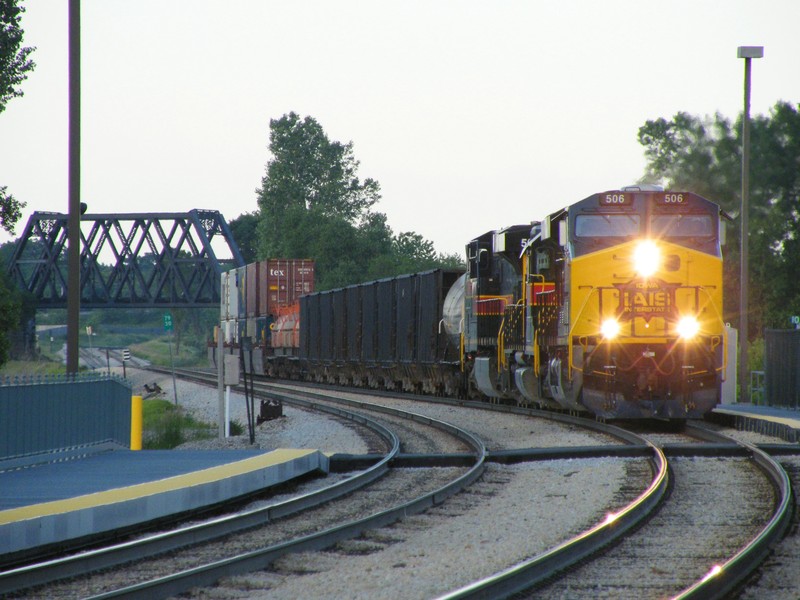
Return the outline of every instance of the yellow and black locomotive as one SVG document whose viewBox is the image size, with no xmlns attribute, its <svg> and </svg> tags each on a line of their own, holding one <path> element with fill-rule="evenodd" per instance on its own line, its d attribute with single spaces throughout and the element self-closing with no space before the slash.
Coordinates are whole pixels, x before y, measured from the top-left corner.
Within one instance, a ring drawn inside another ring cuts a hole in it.
<svg viewBox="0 0 800 600">
<path fill-rule="evenodd" d="M 444 320 L 450 334 L 461 341 L 461 366 L 469 393 L 576 411 L 588 411 L 603 418 L 694 418 L 711 410 L 720 400 L 721 383 L 726 374 L 726 329 L 722 316 L 722 247 L 724 235 L 720 206 L 693 193 L 666 191 L 648 185 L 595 194 L 537 222 L 486 233 L 467 245 L 468 271 L 450 291 Z"/>
</svg>

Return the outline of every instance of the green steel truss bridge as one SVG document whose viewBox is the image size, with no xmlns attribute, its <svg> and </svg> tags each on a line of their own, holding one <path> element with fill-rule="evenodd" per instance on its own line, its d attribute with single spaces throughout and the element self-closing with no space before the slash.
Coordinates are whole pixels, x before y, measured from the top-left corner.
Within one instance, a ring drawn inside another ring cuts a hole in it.
<svg viewBox="0 0 800 600">
<path fill-rule="evenodd" d="M 193 209 L 185 213 L 118 214 L 86 214 L 81 216 L 80 282 L 82 308 L 112 308 L 209 307 L 220 303 L 220 274 L 230 268 L 245 264 L 226 221 L 218 211 Z M 9 264 L 9 274 L 18 287 L 36 295 L 39 308 L 66 308 L 67 290 L 71 282 L 67 268 L 68 214 L 36 211 L 30 217 Z"/>
</svg>

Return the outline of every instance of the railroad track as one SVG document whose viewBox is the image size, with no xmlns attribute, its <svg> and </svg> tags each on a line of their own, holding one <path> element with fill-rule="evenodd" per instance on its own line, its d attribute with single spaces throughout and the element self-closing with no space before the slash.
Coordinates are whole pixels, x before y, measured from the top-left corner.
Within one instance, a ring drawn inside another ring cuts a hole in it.
<svg viewBox="0 0 800 600">
<path fill-rule="evenodd" d="M 699 523 L 707 514 L 707 497 L 696 492 L 706 485 L 709 471 L 719 478 L 720 465 L 724 465 L 728 472 L 724 485 L 714 496 L 738 497 L 742 488 L 766 488 L 769 493 L 752 496 L 741 506 L 738 515 L 729 512 L 719 515 L 717 521 L 725 525 L 724 533 L 715 537 L 706 536 L 710 542 L 704 556 L 692 555 L 695 563 L 675 566 L 674 557 L 686 554 L 685 549 L 647 540 L 647 544 L 665 549 L 661 554 L 643 553 L 633 541 L 627 557 L 645 557 L 634 586 L 622 584 L 618 590 L 622 596 L 651 597 L 676 594 L 681 597 L 722 597 L 741 583 L 748 573 L 752 572 L 787 527 L 791 511 L 791 490 L 786 474 L 777 463 L 756 448 L 719 435 L 706 429 L 690 428 L 688 435 L 659 435 L 655 443 L 666 446 L 679 458 L 673 459 L 675 473 L 680 473 L 679 491 L 675 491 L 661 517 L 661 522 L 645 527 L 646 532 L 659 526 L 661 538 L 671 541 L 686 538 L 687 524 L 680 519 L 687 514 L 687 507 L 693 507 Z M 472 584 L 445 597 L 495 597 L 508 594 L 510 587 L 522 588 L 553 575 L 534 559 L 519 564 L 496 576 Z M 749 458 L 729 459 L 703 459 L 704 469 L 691 468 L 694 461 L 679 456 L 701 454 L 716 455 L 720 453 L 737 455 Z M 607 586 L 608 569 L 600 569 L 600 582 L 584 583 L 585 597 L 595 597 L 597 590 Z M 576 562 L 575 548 L 582 536 L 577 536 L 561 548 L 571 557 L 566 562 Z M 581 583 L 571 588 L 568 581 L 566 597 L 579 597 L 574 593 L 581 588 Z M 550 588 L 536 597 L 551 597 L 559 594 L 559 588 Z M 519 573 L 524 570 L 541 571 L 541 575 L 532 578 Z M 642 575 L 649 567 L 655 577 L 646 577 L 647 583 L 642 585 Z M 508 585 L 507 580 L 519 577 L 524 583 Z M 676 585 L 674 575 L 677 571 L 683 576 Z M 654 564 L 661 564 L 669 568 L 650 567 Z M 668 583 L 658 582 L 658 578 L 669 579 Z M 702 570 L 703 559 L 709 567 Z"/>
<path fill-rule="evenodd" d="M 666 490 L 666 462 L 658 450 L 641 438 L 612 427 L 563 416 L 538 414 L 538 420 L 545 416 L 548 420 L 550 429 L 564 427 L 563 435 L 567 438 L 567 430 L 588 427 L 594 429 L 594 443 L 598 437 L 603 437 L 607 445 L 612 438 L 618 442 L 622 440 L 640 447 L 638 453 L 652 453 L 651 460 L 654 466 L 648 469 L 649 476 L 632 497 L 626 498 L 624 503 L 616 503 L 613 518 L 607 518 L 608 505 L 593 506 L 595 521 L 589 521 L 591 527 L 585 532 L 586 523 L 581 524 L 581 546 L 583 554 L 576 554 L 575 545 L 571 547 L 569 552 L 556 551 L 547 553 L 547 557 L 541 558 L 525 571 L 526 585 L 530 585 L 531 574 L 536 578 L 548 577 L 556 570 L 563 568 L 565 560 L 576 561 L 624 533 L 629 528 L 634 526 L 654 508 Z M 338 393 L 336 402 L 344 402 L 347 406 L 361 410 L 387 412 L 391 413 L 398 410 L 384 402 L 382 406 L 352 398 L 352 394 Z M 308 569 L 315 569 L 307 566 L 309 561 L 313 564 L 314 560 L 305 555 L 288 564 L 284 561 L 282 569 L 292 571 Z M 232 591 L 231 596 L 241 594 L 243 589 L 252 588 L 251 575 L 245 578 L 243 583 L 228 583 L 228 587 L 240 585 L 242 589 Z M 504 581 L 501 586 L 519 585 L 519 576 Z M 566 452 L 561 455 L 565 458 L 579 455 L 580 449 L 575 447 L 574 452 Z M 270 392 L 273 396 L 286 388 L 271 386 Z M 558 529 L 553 540 L 559 541 L 563 538 L 564 532 Z M 507 414 L 502 416 L 519 423 L 519 416 Z M 477 491 L 476 494 L 493 495 L 495 491 Z M 480 431 L 480 426 L 473 420 L 471 429 Z M 520 460 L 519 456 L 514 457 L 506 455 L 504 460 Z M 357 570 L 356 579 L 364 579 L 363 572 Z M 502 589 L 494 584 L 492 596 Z M 327 587 L 327 595 L 331 594 L 329 584 L 324 581 L 322 585 Z M 304 594 L 308 594 L 307 583 L 303 581 Z M 282 595 L 292 595 L 293 592 L 283 589 Z M 298 560 L 307 565 L 301 568 L 296 565 Z M 225 593 L 218 590 L 213 593 L 218 596 Z M 463 505 L 453 510 L 457 512 L 463 510 Z M 435 557 L 431 556 L 425 562 L 435 561 Z M 447 511 L 451 501 L 441 509 Z M 341 574 L 341 569 L 337 567 L 337 579 Z M 587 442 L 584 438 L 578 437 L 579 442 Z M 392 400 L 389 404 L 396 405 L 398 401 Z M 485 409 L 487 405 L 480 403 L 480 407 Z M 417 525 L 412 521 L 411 525 L 412 529 Z M 587 471 L 593 466 L 586 464 Z M 348 592 L 341 593 L 354 593 L 351 587 Z M 575 474 L 573 469 L 567 476 Z M 504 476 L 500 472 L 499 480 Z M 652 477 L 653 470 L 657 475 Z M 503 530 L 508 530 L 508 524 Z M 341 563 L 341 557 L 336 563 Z M 495 483 L 490 482 L 489 487 Z M 571 435 L 575 437 L 574 431 Z M 497 409 L 496 413 L 501 414 Z"/>
<path fill-rule="evenodd" d="M 339 408 L 323 406 L 311 400 L 287 395 L 282 399 L 347 418 L 373 423 L 373 428 L 384 431 L 384 436 L 391 441 L 391 451 L 366 472 L 334 486 L 335 494 L 328 491 L 302 496 L 291 501 L 292 509 L 288 510 L 284 503 L 239 514 L 118 546 L 67 559 L 29 566 L 0 574 L 0 581 L 6 590 L 64 577 L 100 568 L 107 569 L 121 561 L 146 559 L 172 549 L 170 562 L 181 567 L 168 577 L 153 577 L 154 573 L 164 574 L 163 561 L 154 560 L 147 564 L 127 565 L 121 570 L 36 590 L 35 594 L 50 597 L 165 597 L 205 582 L 212 582 L 223 576 L 251 570 L 270 563 L 288 552 L 322 548 L 359 535 L 363 530 L 387 524 L 403 516 L 423 510 L 467 486 L 482 473 L 485 449 L 480 441 L 467 433 L 429 419 L 424 419 L 426 427 L 447 432 L 468 446 L 472 459 L 470 467 L 453 469 L 439 477 L 422 478 L 408 473 L 389 474 L 389 463 L 397 455 L 401 438 L 367 418 Z M 266 536 L 273 533 L 274 527 L 267 527 L 268 531 L 252 532 L 237 536 L 228 549 L 214 543 L 205 556 L 229 555 L 229 559 L 203 563 L 203 554 L 195 545 L 185 558 L 193 567 L 176 555 L 176 549 L 203 539 L 215 539 L 284 517 L 299 512 L 303 514 L 288 531 L 279 532 L 276 543 L 265 545 Z M 337 503 L 330 500 L 345 494 L 351 495 L 327 516 L 318 516 L 310 528 L 306 524 L 312 507 L 326 502 L 325 507 L 316 509 L 321 513 Z M 397 478 L 391 494 L 382 497 L 377 479 L 381 474 L 386 479 Z M 354 494 L 365 485 L 371 485 L 371 491 L 359 502 L 354 500 Z M 397 494 L 398 489 L 407 489 L 407 494 Z M 128 585 L 137 579 L 143 580 L 135 585 Z M 329 522 L 327 527 L 321 525 L 326 518 Z M 120 579 L 127 584 L 119 588 Z M 402 413 L 394 412 L 395 419 Z"/>
<path fill-rule="evenodd" d="M 673 477 L 673 488 L 668 502 L 644 527 L 602 555 L 547 586 L 522 597 L 531 598 L 662 597 L 693 598 L 726 597 L 755 569 L 785 530 L 791 516 L 791 492 L 786 474 L 772 459 L 758 449 L 704 429 L 687 427 L 687 435 L 693 438 L 688 444 L 674 442 L 687 436 L 668 435 L 673 446 L 664 445 Z M 725 458 L 714 457 L 723 445 L 728 449 L 723 454 L 736 455 Z M 698 440 L 715 444 L 718 448 L 697 446 Z"/>
<path fill-rule="evenodd" d="M 528 589 L 537 582 L 551 578 L 557 573 L 597 552 L 599 548 L 621 537 L 625 531 L 635 529 L 641 520 L 649 515 L 664 495 L 666 487 L 666 461 L 664 461 L 663 480 L 659 482 L 659 468 L 655 468 L 656 476 L 652 476 L 651 466 L 647 468 L 645 474 L 641 469 L 642 460 L 628 459 L 625 468 L 630 471 L 638 471 L 631 478 L 637 482 L 627 484 L 630 489 L 614 498 L 605 500 L 609 506 L 623 507 L 623 510 L 614 510 L 613 518 L 603 519 L 588 528 L 583 525 L 565 543 L 565 529 L 570 525 L 563 525 L 550 544 L 539 551 L 530 551 L 535 555 L 502 568 L 497 568 L 487 575 L 461 574 L 461 581 L 474 581 L 469 586 L 453 585 L 444 589 L 444 597 L 498 597 L 507 596 L 521 589 Z M 338 565 L 350 560 L 356 563 L 365 555 L 386 553 L 390 557 L 392 548 L 402 546 L 402 537 L 406 535 L 419 535 L 423 531 L 434 531 L 437 517 L 447 520 L 460 517 L 462 512 L 470 511 L 470 505 L 502 495 L 521 476 L 510 467 L 502 467 L 492 464 L 480 482 L 470 487 L 468 491 L 440 505 L 434 502 L 425 515 L 418 517 L 406 517 L 402 523 L 408 524 L 410 532 L 399 533 L 398 528 L 365 530 L 352 541 L 339 540 L 332 552 L 295 555 L 276 558 L 259 551 L 249 563 L 245 561 L 226 573 L 227 565 L 223 567 L 223 571 L 207 571 L 209 580 L 216 580 L 222 577 L 223 585 L 214 592 L 217 597 L 224 597 L 226 590 L 230 590 L 231 596 L 241 595 L 243 590 L 274 586 L 278 579 L 284 594 L 295 585 L 307 586 L 310 575 L 304 571 L 310 565 L 323 571 L 324 563 L 334 557 Z M 427 419 L 433 412 L 449 421 L 463 420 L 461 425 L 466 425 L 480 437 L 488 440 L 486 445 L 493 460 L 503 460 L 509 462 L 531 460 L 514 454 L 515 443 L 508 438 L 481 430 L 481 418 L 463 416 L 477 411 L 464 411 L 462 406 L 469 403 L 455 402 L 450 404 L 427 405 L 428 409 L 418 409 Z M 599 429 L 590 435 L 590 440 L 575 434 L 576 425 L 567 418 L 559 417 L 555 426 L 550 416 L 548 431 L 563 426 L 556 439 L 572 439 L 575 446 L 573 455 L 578 456 L 587 449 L 580 445 L 592 443 L 609 445 L 610 433 Z M 185 584 L 165 581 L 158 586 L 166 584 L 170 587 L 138 587 L 119 589 L 97 597 L 151 597 L 179 593 Z M 512 423 L 520 423 L 519 413 L 528 415 L 530 435 L 544 446 L 562 445 L 543 439 L 536 425 L 541 422 L 532 416 L 537 412 L 513 409 L 511 414 L 500 413 L 504 408 L 478 403 L 481 410 L 498 413 L 508 420 L 508 430 Z M 687 591 L 688 597 L 715 597 L 721 588 L 714 582 L 722 579 L 709 578 L 697 588 Z M 351 409 L 360 404 L 359 412 L 374 411 L 350 392 L 336 392 L 340 398 L 334 402 L 351 402 Z M 737 562 L 730 564 L 736 570 L 745 566 L 746 555 L 754 556 L 758 551 L 742 549 L 734 558 Z M 682 438 L 656 440 L 656 445 L 665 445 L 673 451 L 687 445 Z M 628 442 L 638 455 L 643 454 L 646 442 L 631 435 Z M 425 452 L 430 450 L 422 440 L 422 445 L 410 438 L 405 438 L 411 449 Z M 420 402 L 403 400 L 391 400 L 383 404 L 391 403 L 393 409 L 406 404 L 419 406 Z M 650 528 L 651 524 L 618 544 L 612 551 L 622 548 L 628 541 Z M 584 459 L 581 463 L 587 466 L 587 471 L 599 466 L 593 462 L 598 459 Z M 532 487 L 528 487 L 523 493 L 534 502 L 538 502 L 536 494 L 531 492 Z M 515 525 L 506 523 L 493 526 L 508 531 Z M 192 585 L 201 581 L 193 571 L 189 571 Z M 568 456 L 564 448 L 553 448 L 557 456 Z M 579 478 L 574 468 L 563 475 L 570 478 Z M 540 474 L 533 472 L 529 481 L 538 483 Z M 281 391 L 273 387 L 270 394 L 285 394 L 285 385 Z M 356 578 L 369 579 L 364 572 L 359 573 L 356 565 Z M 423 481 L 409 479 L 408 485 L 422 485 Z M 716 441 L 718 445 L 731 446 L 731 441 Z M 562 581 L 567 581 L 575 574 L 571 571 Z M 648 499 L 640 491 L 648 487 Z M 675 493 L 666 506 L 671 507 L 675 498 Z M 630 523 L 626 523 L 628 519 L 624 509 L 631 513 Z M 339 579 L 344 576 L 338 570 L 334 578 Z M 397 454 L 393 460 L 402 462 L 401 455 Z M 305 400 L 309 402 L 320 401 L 307 396 Z M 425 593 L 418 597 L 429 597 L 436 594 Z M 683 473 L 684 467 L 681 463 L 677 472 Z M 595 508 L 603 514 L 607 507 Z M 274 565 L 267 571 L 263 570 L 267 564 Z M 605 559 L 601 558 L 588 563 L 592 564 Z M 389 571 L 400 569 L 390 565 Z M 694 580 L 690 580 L 686 588 L 690 588 Z M 736 548 L 731 548 L 731 554 L 736 554 Z M 425 562 L 432 562 L 433 557 L 428 557 Z M 458 589 L 448 594 L 446 589 Z M 251 572 L 246 575 L 234 575 L 238 573 Z M 471 555 L 471 551 L 464 553 L 465 557 Z M 762 536 L 765 540 L 768 535 L 762 532 Z M 703 446 L 708 448 L 708 438 Z M 539 513 L 547 506 L 541 505 Z M 538 592 L 546 597 L 548 592 Z M 577 521 L 570 527 L 576 528 Z M 503 533 L 504 538 L 512 536 Z M 681 479 L 689 479 L 682 474 Z M 420 479 L 429 478 L 427 474 Z M 684 458 L 677 462 L 686 462 Z M 658 519 L 658 515 L 649 522 Z"/>
</svg>

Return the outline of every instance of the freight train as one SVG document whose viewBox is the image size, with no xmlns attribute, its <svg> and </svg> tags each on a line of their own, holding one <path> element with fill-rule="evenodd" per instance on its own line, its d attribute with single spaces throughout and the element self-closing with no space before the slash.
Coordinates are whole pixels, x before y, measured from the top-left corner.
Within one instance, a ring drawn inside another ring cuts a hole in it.
<svg viewBox="0 0 800 600">
<path fill-rule="evenodd" d="M 222 323 L 230 353 L 246 347 L 255 372 L 270 376 L 506 402 L 594 414 L 602 418 L 638 419 L 647 418 L 683 419 L 700 417 L 720 402 L 721 384 L 727 374 L 727 330 L 722 315 L 722 253 L 725 216 L 718 205 L 694 193 L 640 186 L 594 194 L 538 221 L 487 232 L 466 244 L 467 272 L 436 270 L 380 280 L 329 291 L 310 293 L 308 281 L 288 283 L 292 295 L 270 309 L 274 322 L 264 327 Z M 277 283 L 265 281 L 261 288 L 267 291 Z"/>
</svg>

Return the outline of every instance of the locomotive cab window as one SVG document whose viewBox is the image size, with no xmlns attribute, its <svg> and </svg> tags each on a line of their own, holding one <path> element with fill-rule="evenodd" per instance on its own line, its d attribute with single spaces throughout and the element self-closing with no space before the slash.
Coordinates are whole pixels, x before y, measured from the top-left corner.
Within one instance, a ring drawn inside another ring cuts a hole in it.
<svg viewBox="0 0 800 600">
<path fill-rule="evenodd" d="M 581 214 L 576 217 L 575 224 L 575 235 L 577 238 L 600 237 L 631 237 L 639 235 L 640 231 L 640 218 L 638 214 Z"/>
<path fill-rule="evenodd" d="M 651 223 L 652 235 L 662 238 L 667 237 L 706 237 L 714 235 L 714 223 L 710 215 L 705 214 L 693 215 L 678 215 L 653 215 Z"/>
</svg>

